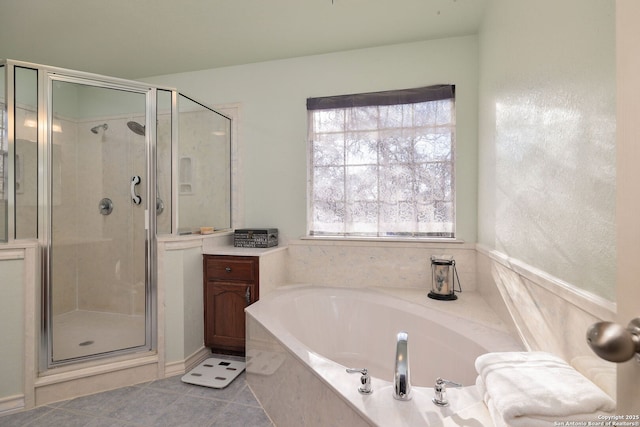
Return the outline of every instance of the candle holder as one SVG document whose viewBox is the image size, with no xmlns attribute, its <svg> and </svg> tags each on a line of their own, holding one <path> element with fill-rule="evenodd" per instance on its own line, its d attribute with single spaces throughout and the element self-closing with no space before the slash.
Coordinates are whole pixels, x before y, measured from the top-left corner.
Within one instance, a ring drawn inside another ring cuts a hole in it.
<svg viewBox="0 0 640 427">
<path fill-rule="evenodd" d="M 431 257 L 431 265 L 432 277 L 431 290 L 428 294 L 428 297 L 438 300 L 449 301 L 458 299 L 455 292 L 462 292 L 455 261 L 452 256 L 434 256 Z M 455 289 L 456 280 L 458 285 L 458 290 Z"/>
</svg>

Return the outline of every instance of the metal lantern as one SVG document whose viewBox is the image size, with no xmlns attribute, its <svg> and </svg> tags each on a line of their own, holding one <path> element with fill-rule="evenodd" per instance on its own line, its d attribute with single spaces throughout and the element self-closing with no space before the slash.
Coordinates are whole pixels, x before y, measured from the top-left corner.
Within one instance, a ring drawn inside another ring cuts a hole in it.
<svg viewBox="0 0 640 427">
<path fill-rule="evenodd" d="M 431 257 L 431 263 L 432 279 L 431 290 L 428 295 L 430 298 L 438 300 L 456 300 L 457 298 L 454 292 L 462 292 L 461 287 L 456 267 L 456 263 L 452 256 L 434 256 Z M 456 280 L 458 285 L 458 290 L 455 289 Z"/>
</svg>

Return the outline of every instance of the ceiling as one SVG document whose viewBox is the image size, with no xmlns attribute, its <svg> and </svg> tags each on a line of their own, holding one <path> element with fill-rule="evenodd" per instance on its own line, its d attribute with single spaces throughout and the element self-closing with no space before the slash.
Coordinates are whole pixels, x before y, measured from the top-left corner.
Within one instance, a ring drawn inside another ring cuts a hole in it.
<svg viewBox="0 0 640 427">
<path fill-rule="evenodd" d="M 485 0 L 54 0 L 0 0 L 0 57 L 131 79 L 309 55 L 472 34 L 477 33 L 483 14 Z"/>
</svg>

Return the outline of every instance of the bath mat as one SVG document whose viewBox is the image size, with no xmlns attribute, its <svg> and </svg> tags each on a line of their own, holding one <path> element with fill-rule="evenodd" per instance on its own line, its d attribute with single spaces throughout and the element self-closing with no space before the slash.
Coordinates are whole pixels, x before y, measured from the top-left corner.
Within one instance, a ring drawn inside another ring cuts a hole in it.
<svg viewBox="0 0 640 427">
<path fill-rule="evenodd" d="M 239 375 L 245 370 L 245 362 L 213 358 L 208 358 L 182 377 L 182 382 L 197 385 L 220 389 L 227 386 Z"/>
</svg>

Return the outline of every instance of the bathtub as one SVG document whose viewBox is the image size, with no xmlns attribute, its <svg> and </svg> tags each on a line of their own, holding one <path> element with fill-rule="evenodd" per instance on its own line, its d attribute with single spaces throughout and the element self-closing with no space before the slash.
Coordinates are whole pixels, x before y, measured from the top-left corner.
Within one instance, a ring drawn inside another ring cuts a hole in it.
<svg viewBox="0 0 640 427">
<path fill-rule="evenodd" d="M 491 420 L 475 385 L 476 374 L 474 364 L 476 357 L 486 352 L 523 350 L 521 343 L 509 334 L 498 318 L 475 292 L 465 293 L 456 301 L 437 301 L 428 299 L 425 291 L 411 290 L 331 288 L 319 286 L 286 286 L 272 292 L 247 308 L 247 382 L 277 426 L 348 425 L 411 426 L 458 425 L 457 421 L 474 419 L 481 425 L 491 425 Z M 413 399 L 399 402 L 392 397 L 396 336 L 399 331 L 408 332 L 410 373 Z M 460 383 L 465 387 L 446 389 L 450 406 L 440 408 L 432 403 L 434 382 L 439 377 Z M 358 392 L 360 374 L 349 374 L 344 371 L 348 368 L 367 368 L 372 378 L 373 394 L 363 395 Z"/>
</svg>

